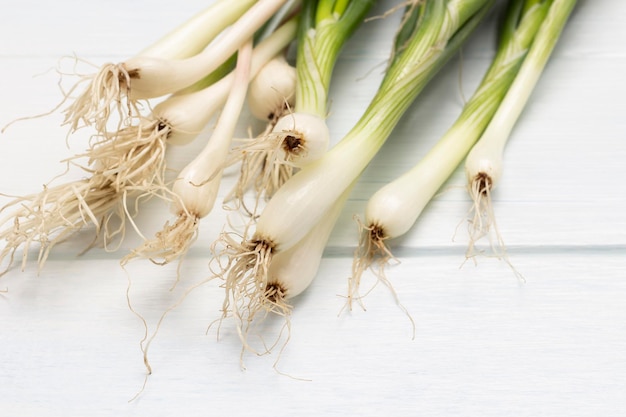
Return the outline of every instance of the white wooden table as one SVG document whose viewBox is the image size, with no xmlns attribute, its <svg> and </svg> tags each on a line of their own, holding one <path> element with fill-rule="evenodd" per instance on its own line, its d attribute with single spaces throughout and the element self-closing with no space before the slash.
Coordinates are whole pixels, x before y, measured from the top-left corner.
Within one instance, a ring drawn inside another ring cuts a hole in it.
<svg viewBox="0 0 626 417">
<path fill-rule="evenodd" d="M 383 286 L 377 286 L 365 300 L 367 311 L 340 312 L 357 236 L 353 215 L 361 215 L 368 195 L 418 160 L 454 120 L 462 104 L 462 94 L 469 98 L 494 52 L 494 17 L 484 24 L 463 49 L 462 60 L 454 59 L 423 93 L 362 177 L 333 233 L 316 281 L 306 293 L 294 300 L 291 338 L 278 363 L 279 374 L 272 368 L 279 351 L 267 356 L 244 355 L 246 371 L 239 367 L 240 343 L 231 321 L 224 322 L 216 341 L 216 328 L 205 329 L 218 315 L 222 294 L 213 284 L 200 287 L 167 317 L 149 352 L 153 373 L 140 397 L 129 403 L 144 382 L 145 373 L 139 344 L 145 328 L 127 306 L 126 291 L 130 275 L 132 304 L 153 331 L 160 314 L 192 284 L 208 277 L 208 248 L 226 219 L 218 209 L 201 225 L 200 237 L 184 264 L 182 283 L 170 293 L 176 266 L 160 267 L 137 260 L 124 273 L 118 259 L 139 241 L 131 232 L 119 252 L 109 253 L 96 249 L 76 258 L 90 237 L 89 232 L 56 248 L 39 276 L 33 260 L 23 273 L 16 267 L 0 280 L 0 332 L 0 416 L 16 416 L 325 415 L 394 416 L 626 416 L 626 188 L 621 181 L 626 175 L 626 2 L 615 0 L 581 0 L 508 146 L 503 181 L 494 195 L 496 215 L 513 264 L 527 279 L 521 284 L 504 262 L 485 257 L 462 266 L 468 236 L 462 223 L 469 207 L 462 170 L 458 170 L 409 234 L 392 245 L 401 262 L 388 271 L 396 292 L 416 323 L 414 340 L 410 322 Z M 207 2 L 83 1 L 2 0 L 0 34 L 0 124 L 51 109 L 60 99 L 53 68 L 61 56 L 73 54 L 95 63 L 124 60 L 204 6 Z M 59 114 L 12 125 L 0 138 L 0 193 L 18 195 L 34 192 L 64 168 L 58 161 L 84 148 L 85 135 L 71 138 L 68 151 Z M 335 142 L 355 123 L 376 88 L 398 16 L 366 23 L 346 48 L 336 68 L 329 125 Z M 155 231 L 167 217 L 167 207 L 154 202 L 142 212 L 141 226 Z M 170 154 L 170 165 L 179 169 L 201 144 Z M 385 1 L 376 6 L 372 14 L 384 12 L 392 3 Z"/>
</svg>

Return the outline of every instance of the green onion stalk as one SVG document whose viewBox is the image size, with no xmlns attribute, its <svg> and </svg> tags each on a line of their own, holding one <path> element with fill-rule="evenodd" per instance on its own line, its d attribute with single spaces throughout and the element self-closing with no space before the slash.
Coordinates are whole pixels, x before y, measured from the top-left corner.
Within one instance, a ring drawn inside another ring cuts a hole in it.
<svg viewBox="0 0 626 417">
<path fill-rule="evenodd" d="M 403 235 L 411 229 L 424 209 L 441 187 L 454 172 L 487 127 L 514 80 L 550 8 L 551 1 L 521 0 L 511 0 L 502 19 L 497 51 L 481 82 L 455 122 L 428 153 L 409 170 L 393 181 L 385 185 L 370 197 L 365 208 L 365 222 L 359 222 L 360 238 L 354 259 L 347 300 L 350 306 L 355 299 L 361 301 L 359 290 L 362 274 L 369 269 L 391 289 L 385 271 L 386 266 L 394 257 L 386 241 Z"/>
</svg>

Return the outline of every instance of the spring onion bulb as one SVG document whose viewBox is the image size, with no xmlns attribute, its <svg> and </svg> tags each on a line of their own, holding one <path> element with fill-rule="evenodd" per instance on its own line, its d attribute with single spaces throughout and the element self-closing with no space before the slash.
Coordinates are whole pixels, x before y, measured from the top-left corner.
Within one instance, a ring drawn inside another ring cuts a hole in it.
<svg viewBox="0 0 626 417">
<path fill-rule="evenodd" d="M 467 156 L 465 163 L 465 170 L 468 183 L 468 190 L 473 202 L 472 210 L 473 218 L 470 222 L 470 240 L 467 256 L 473 256 L 475 242 L 483 236 L 491 236 L 492 231 L 496 235 L 495 248 L 493 239 L 491 245 L 496 255 L 509 263 L 504 244 L 496 225 L 491 198 L 492 191 L 497 186 L 502 174 L 504 149 L 513 129 L 545 67 L 554 48 L 577 0 L 554 0 L 549 2 L 550 7 L 520 68 L 516 77 L 494 116 L 479 140 Z"/>
<path fill-rule="evenodd" d="M 290 113 L 276 121 L 261 135 L 249 140 L 239 140 L 244 143 L 233 150 L 229 164 L 240 163 L 240 173 L 237 182 L 225 200 L 237 200 L 241 206 L 245 208 L 244 199 L 247 190 L 252 188 L 257 198 L 261 196 L 269 199 L 284 182 L 291 177 L 296 169 L 318 159 L 326 153 L 330 139 L 330 133 L 325 120 L 317 116 L 304 113 Z"/>
<path fill-rule="evenodd" d="M 513 0 L 509 4 L 497 53 L 480 84 L 456 121 L 424 158 L 408 171 L 373 194 L 366 206 L 364 224 L 359 224 L 360 238 L 355 255 L 348 291 L 348 304 L 350 308 L 353 300 L 361 301 L 359 290 L 362 274 L 369 269 L 386 285 L 391 286 L 385 274 L 385 267 L 394 257 L 386 242 L 403 235 L 410 230 L 425 207 L 444 183 L 452 174 L 482 133 L 494 114 L 514 79 L 538 29 L 546 16 L 550 3 L 531 0 L 534 6 L 522 10 L 523 3 L 530 3 L 525 0 Z"/>
<path fill-rule="evenodd" d="M 351 185 L 334 203 L 314 227 L 303 238 L 290 248 L 275 255 L 269 265 L 266 282 L 260 282 L 250 278 L 232 283 L 225 283 L 229 290 L 223 306 L 223 319 L 232 316 L 235 320 L 244 349 L 249 348 L 248 339 L 250 330 L 269 314 L 275 314 L 285 319 L 285 325 L 289 332 L 290 326 L 290 316 L 293 308 L 291 300 L 306 290 L 316 277 L 328 239 L 353 187 Z"/>
<path fill-rule="evenodd" d="M 256 291 L 263 291 L 273 257 L 277 254 L 288 249 L 300 240 L 315 226 L 334 203 L 359 176 L 387 139 L 403 114 L 432 77 L 444 64 L 473 30 L 493 4 L 492 0 L 472 1 L 451 1 L 437 0 L 413 5 L 424 12 L 419 27 L 400 56 L 396 58 L 386 73 L 376 94 L 360 119 L 344 138 L 321 158 L 301 169 L 279 189 L 269 201 L 258 218 L 254 233 L 238 244 L 225 234 L 223 255 L 228 259 L 228 268 L 225 272 L 227 293 L 235 290 L 241 282 L 256 282 Z M 238 292 L 254 299 L 251 293 Z"/>
<path fill-rule="evenodd" d="M 257 195 L 264 194 L 268 197 L 290 177 L 296 168 L 300 168 L 321 157 L 328 149 L 330 136 L 326 121 L 328 110 L 328 96 L 333 70 L 341 49 L 363 21 L 373 2 L 372 0 L 350 0 L 338 2 L 331 0 L 304 0 L 300 18 L 296 63 L 295 105 L 292 110 L 279 116 L 270 133 L 261 135 L 236 151 L 242 153 L 242 173 L 234 194 L 240 196 L 256 182 L 255 191 Z M 246 172 L 245 169 L 260 169 L 260 172 Z M 282 169 L 279 165 L 288 165 L 290 168 Z"/>
<path fill-rule="evenodd" d="M 199 220 L 209 214 L 215 202 L 227 156 L 241 110 L 244 104 L 250 73 L 252 49 L 252 40 L 239 50 L 233 82 L 226 102 L 211 137 L 204 148 L 177 176 L 172 187 L 172 192 L 175 196 L 173 209 L 178 217 L 171 225 L 168 221 L 161 231 L 157 233 L 155 239 L 146 241 L 122 260 L 122 265 L 135 256 L 144 256 L 160 264 L 167 263 L 184 255 L 197 236 Z M 157 257 L 164 261 L 155 261 Z"/>
<path fill-rule="evenodd" d="M 280 53 L 266 64 L 252 80 L 249 86 L 247 100 L 248 106 L 253 116 L 261 120 L 269 122 L 273 126 L 275 122 L 288 108 L 293 107 L 295 99 L 296 71 L 295 67 L 290 64 L 283 53 Z"/>
<path fill-rule="evenodd" d="M 231 2 L 233 6 L 217 8 L 223 12 L 219 17 L 212 14 L 213 18 L 203 26 L 213 27 L 210 38 L 219 37 L 209 44 L 199 53 L 181 58 L 159 55 L 159 46 L 154 46 L 122 63 L 109 63 L 102 66 L 98 73 L 85 79 L 89 84 L 84 90 L 65 111 L 65 124 L 70 125 L 71 131 L 75 130 L 82 124 L 95 126 L 98 131 L 105 131 L 111 114 L 118 114 L 122 120 L 117 126 L 122 126 L 126 120 L 139 114 L 138 101 L 163 96 L 178 91 L 199 81 L 229 59 L 239 46 L 253 36 L 255 31 L 268 21 L 286 0 L 240 0 Z M 181 36 L 193 34 L 184 29 L 180 29 Z M 197 29 L 200 24 L 195 21 L 191 29 Z M 163 43 L 169 45 L 172 41 L 168 40 Z M 171 47 L 163 48 L 171 52 Z M 207 41 L 207 36 L 203 36 L 203 40 Z M 77 88 L 73 87 L 70 94 Z"/>
</svg>

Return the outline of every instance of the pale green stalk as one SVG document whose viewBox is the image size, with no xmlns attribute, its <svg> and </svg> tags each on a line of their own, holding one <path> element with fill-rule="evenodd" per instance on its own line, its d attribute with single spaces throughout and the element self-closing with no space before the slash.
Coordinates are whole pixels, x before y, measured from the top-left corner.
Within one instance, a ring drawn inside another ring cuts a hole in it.
<svg viewBox="0 0 626 417">
<path fill-rule="evenodd" d="M 207 45 L 222 31 L 234 22 L 258 0 L 218 0 L 210 5 L 142 51 L 137 55 L 173 59 L 183 59 L 199 53 Z"/>
<path fill-rule="evenodd" d="M 502 154 L 507 141 L 511 134 L 512 130 L 528 101 L 532 92 L 540 77 L 572 10 L 576 4 L 576 0 L 554 0 L 543 23 L 539 29 L 531 47 L 512 85 L 482 136 L 468 156 L 466 163 L 466 169 L 469 183 L 475 182 L 478 176 L 483 184 L 481 190 L 494 187 L 502 174 Z"/>
<path fill-rule="evenodd" d="M 374 0 L 345 0 L 340 3 L 330 0 L 304 0 L 301 14 L 296 63 L 297 78 L 296 89 L 296 102 L 294 111 L 315 115 L 325 119 L 327 114 L 328 95 L 332 73 L 340 51 L 346 42 L 363 21 Z"/>
</svg>

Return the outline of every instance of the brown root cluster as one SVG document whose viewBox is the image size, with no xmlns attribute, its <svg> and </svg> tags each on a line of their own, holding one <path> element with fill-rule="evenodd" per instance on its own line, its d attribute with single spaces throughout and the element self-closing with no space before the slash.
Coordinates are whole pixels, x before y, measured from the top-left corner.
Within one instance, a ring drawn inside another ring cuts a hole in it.
<svg viewBox="0 0 626 417">
<path fill-rule="evenodd" d="M 30 246 L 34 241 L 40 245 L 38 264 L 42 267 L 51 249 L 57 244 L 88 225 L 95 225 L 96 239 L 101 238 L 104 248 L 109 247 L 112 241 L 123 239 L 127 220 L 133 217 L 128 205 L 130 198 L 135 199 L 135 212 L 139 201 L 157 195 L 166 188 L 163 181 L 165 145 L 163 138 L 158 135 L 155 140 L 154 132 L 160 134 L 157 128 L 128 127 L 112 135 L 96 135 L 87 151 L 64 161 L 69 166 L 77 166 L 87 174 L 85 178 L 56 185 L 44 185 L 42 192 L 15 198 L 0 209 L 0 214 L 5 213 L 0 220 L 0 241 L 6 242 L 0 253 L 0 263 L 8 257 L 7 271 L 14 259 L 15 252 L 18 248 L 23 247 L 22 269 L 26 263 Z M 79 160 L 88 160 L 87 166 L 80 165 Z M 113 218 L 120 220 L 120 225 L 114 226 Z"/>
<path fill-rule="evenodd" d="M 128 71 L 123 64 L 108 63 L 101 66 L 95 74 L 82 75 L 79 81 L 65 93 L 65 101 L 72 101 L 64 110 L 64 125 L 70 126 L 70 132 L 74 132 L 80 128 L 88 126 L 94 127 L 97 132 L 106 132 L 112 117 L 116 115 L 118 128 L 127 124 L 126 122 L 139 114 L 138 102 L 129 98 L 128 94 L 132 79 L 140 75 L 135 71 Z M 74 92 L 84 86 L 83 91 L 73 97 Z"/>
<path fill-rule="evenodd" d="M 243 143 L 232 150 L 228 165 L 239 163 L 239 175 L 236 183 L 226 198 L 227 201 L 235 201 L 250 214 L 254 215 L 254 210 L 246 208 L 244 200 L 245 194 L 252 191 L 256 201 L 269 200 L 273 195 L 295 172 L 295 167 L 283 160 L 285 136 L 270 131 L 251 139 L 242 140 Z"/>
<path fill-rule="evenodd" d="M 468 232 L 469 238 L 468 247 L 466 251 L 466 260 L 472 259 L 475 263 L 477 255 L 485 255 L 484 251 L 477 248 L 476 243 L 484 238 L 488 239 L 491 255 L 505 262 L 510 267 L 517 278 L 522 282 L 526 280 L 521 273 L 512 265 L 507 252 L 506 246 L 498 227 L 494 210 L 492 199 L 492 193 L 493 183 L 490 177 L 486 174 L 480 173 L 473 180 L 469 186 L 469 193 L 472 200 L 472 205 L 470 209 L 468 224 Z"/>
<path fill-rule="evenodd" d="M 288 303 L 287 289 L 279 282 L 273 280 L 269 275 L 269 268 L 275 249 L 271 241 L 260 239 L 252 239 L 241 242 L 233 235 L 224 233 L 220 239 L 225 249 L 213 259 L 224 259 L 217 276 L 223 280 L 222 286 L 225 290 L 225 296 L 222 308 L 222 320 L 229 318 L 234 318 L 236 325 L 237 332 L 242 342 L 242 358 L 245 351 L 260 355 L 271 352 L 282 338 L 283 330 L 287 329 L 287 342 L 289 338 L 290 320 L 292 306 Z M 280 333 L 274 342 L 270 344 L 263 342 L 263 348 L 259 349 L 252 346 L 249 342 L 249 338 L 253 334 L 263 340 L 261 333 L 256 331 L 258 327 L 265 323 L 269 316 L 280 317 L 284 319 Z"/>
<path fill-rule="evenodd" d="M 198 217 L 190 213 L 182 211 L 173 223 L 166 222 L 162 229 L 156 233 L 154 238 L 145 240 L 141 245 L 134 249 L 126 256 L 122 260 L 122 266 L 134 258 L 143 258 L 148 259 L 154 263 L 160 265 L 165 265 L 179 259 L 181 260 L 198 237 Z"/>
<path fill-rule="evenodd" d="M 348 286 L 347 307 L 351 311 L 355 300 L 364 309 L 363 299 L 373 288 L 369 289 L 363 296 L 360 293 L 362 275 L 369 269 L 377 278 L 377 283 L 381 282 L 389 288 L 395 296 L 392 286 L 386 276 L 385 269 L 391 261 L 397 261 L 385 242 L 388 238 L 382 227 L 375 224 L 365 225 L 358 221 L 360 233 L 359 243 L 355 251 L 352 267 L 352 274 L 348 281 Z"/>
</svg>

